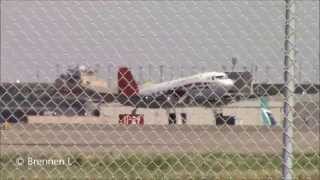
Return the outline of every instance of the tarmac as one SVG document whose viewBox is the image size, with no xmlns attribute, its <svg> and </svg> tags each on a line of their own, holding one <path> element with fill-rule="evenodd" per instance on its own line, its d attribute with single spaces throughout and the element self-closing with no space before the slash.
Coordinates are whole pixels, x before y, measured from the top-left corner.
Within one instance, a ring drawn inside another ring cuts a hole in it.
<svg viewBox="0 0 320 180">
<path fill-rule="evenodd" d="M 146 125 L 142 126 L 134 125 L 118 125 L 96 124 L 15 124 L 7 129 L 1 129 L 0 148 L 0 153 L 39 153 L 43 154 L 50 153 L 68 153 L 73 152 L 86 153 L 125 152 L 159 153 L 172 152 L 212 152 L 235 153 L 254 154 L 258 153 L 279 154 L 282 152 L 282 137 L 283 133 L 282 128 L 278 127 L 273 128 L 261 126 L 227 126 L 199 125 Z M 295 152 L 319 152 L 320 147 L 319 140 L 319 126 L 312 128 L 294 129 L 294 148 Z"/>
</svg>

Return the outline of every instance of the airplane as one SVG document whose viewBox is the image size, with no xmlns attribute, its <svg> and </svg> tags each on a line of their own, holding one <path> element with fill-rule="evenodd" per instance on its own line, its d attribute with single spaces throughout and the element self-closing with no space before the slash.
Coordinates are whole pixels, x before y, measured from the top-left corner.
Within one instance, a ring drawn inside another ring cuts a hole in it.
<svg viewBox="0 0 320 180">
<path fill-rule="evenodd" d="M 87 88 L 81 86 L 80 72 L 77 67 L 73 69 L 69 69 L 66 73 L 62 74 L 56 79 L 54 83 L 24 83 L 20 82 L 14 83 L 0 83 L 0 124 L 6 121 L 14 123 L 19 122 L 27 122 L 27 116 L 41 115 L 66 116 L 84 116 L 88 115 L 99 116 L 100 112 L 93 103 L 100 100 L 100 96 L 99 93 Z"/>
<path fill-rule="evenodd" d="M 101 104 L 108 103 L 120 102 L 121 104 L 134 107 L 131 114 L 135 114 L 138 108 L 162 108 L 168 111 L 170 118 L 170 110 L 175 111 L 175 107 L 190 107 L 195 106 L 212 107 L 213 111 L 222 106 L 232 102 L 241 100 L 245 96 L 231 91 L 235 88 L 235 82 L 224 73 L 220 72 L 208 72 L 194 75 L 156 84 L 141 87 L 135 80 L 131 72 L 128 67 L 120 67 L 118 70 L 118 93 L 101 92 L 86 86 L 89 82 L 82 80 L 81 71 L 77 66 L 76 68 L 69 69 L 66 73 L 62 74 L 52 83 L 0 83 L 0 123 L 6 121 L 15 122 L 26 121 L 27 115 L 51 115 L 58 116 L 63 115 L 68 116 L 72 116 L 76 115 L 81 116 L 91 115 L 96 116 L 100 115 L 99 107 Z"/>
<path fill-rule="evenodd" d="M 177 107 L 191 107 L 195 106 L 210 107 L 220 107 L 229 103 L 232 101 L 231 95 L 228 91 L 234 86 L 234 81 L 229 78 L 224 72 L 207 72 L 160 83 L 143 87 L 139 87 L 138 83 L 135 80 L 132 73 L 128 67 L 119 67 L 118 72 L 118 95 L 117 99 L 121 104 L 134 107 L 132 114 L 136 112 L 137 108 L 162 108 L 168 111 Z"/>
</svg>

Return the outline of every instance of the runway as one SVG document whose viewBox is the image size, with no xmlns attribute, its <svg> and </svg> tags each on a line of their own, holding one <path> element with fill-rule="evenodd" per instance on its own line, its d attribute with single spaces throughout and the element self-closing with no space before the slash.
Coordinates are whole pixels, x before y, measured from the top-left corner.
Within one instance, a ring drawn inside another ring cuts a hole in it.
<svg viewBox="0 0 320 180">
<path fill-rule="evenodd" d="M 213 152 L 236 153 L 265 153 L 278 154 L 282 152 L 282 129 L 279 127 L 275 128 L 271 128 L 259 126 L 236 126 L 232 127 L 202 126 L 190 126 L 178 125 L 174 126 L 162 125 L 151 125 L 137 126 L 133 125 L 127 126 L 99 124 L 17 124 L 6 130 L 1 129 L 1 140 L 0 149 L 1 153 L 36 153 L 41 152 L 42 154 L 49 153 L 77 152 L 86 153 L 125 152 L 150 152 L 154 153 L 175 152 Z M 319 152 L 319 126 L 311 129 L 295 129 L 294 134 L 294 146 L 295 152 Z"/>
</svg>

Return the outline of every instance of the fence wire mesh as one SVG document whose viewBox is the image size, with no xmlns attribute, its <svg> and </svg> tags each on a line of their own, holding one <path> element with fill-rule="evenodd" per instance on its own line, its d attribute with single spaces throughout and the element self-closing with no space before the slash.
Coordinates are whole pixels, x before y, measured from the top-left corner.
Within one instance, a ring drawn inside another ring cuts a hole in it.
<svg viewBox="0 0 320 180">
<path fill-rule="evenodd" d="M 319 92 L 320 87 L 319 16 L 319 1 L 311 0 L 300 1 L 296 0 L 252 1 L 241 0 L 187 1 L 37 1 L 1 1 L 1 53 L 0 94 L 0 179 L 7 179 L 280 179 L 320 179 L 319 131 L 320 127 Z"/>
</svg>

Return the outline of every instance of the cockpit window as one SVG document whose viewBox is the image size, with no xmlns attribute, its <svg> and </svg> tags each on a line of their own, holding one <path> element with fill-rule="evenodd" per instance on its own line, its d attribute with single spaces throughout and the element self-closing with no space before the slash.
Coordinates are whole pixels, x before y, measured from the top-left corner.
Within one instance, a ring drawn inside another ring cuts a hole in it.
<svg viewBox="0 0 320 180">
<path fill-rule="evenodd" d="M 222 75 L 218 76 L 215 77 L 218 79 L 224 79 L 224 76 Z"/>
<path fill-rule="evenodd" d="M 219 79 L 226 79 L 226 76 L 222 75 L 217 75 L 219 76 L 212 76 L 212 80 Z"/>
</svg>

